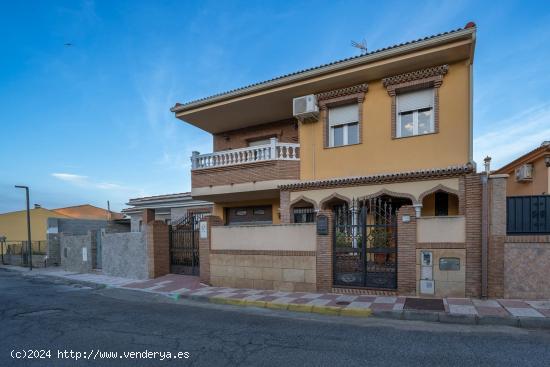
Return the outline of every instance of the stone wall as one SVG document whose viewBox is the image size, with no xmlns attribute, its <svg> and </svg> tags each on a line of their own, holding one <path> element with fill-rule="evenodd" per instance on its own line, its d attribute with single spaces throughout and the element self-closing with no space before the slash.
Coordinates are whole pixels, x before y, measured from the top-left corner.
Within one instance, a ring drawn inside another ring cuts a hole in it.
<svg viewBox="0 0 550 367">
<path fill-rule="evenodd" d="M 126 232 L 130 231 L 130 227 L 127 225 L 105 220 L 68 219 L 62 218 L 48 218 L 47 227 L 47 238 L 48 242 L 47 263 L 48 266 L 55 266 L 61 264 L 60 239 L 60 234 L 71 235 L 84 235 L 93 230 L 99 230 L 104 229 L 108 232 Z"/>
<path fill-rule="evenodd" d="M 83 273 L 90 272 L 92 269 L 92 234 L 87 234 L 78 236 L 72 235 L 67 236 L 63 235 L 60 236 L 60 242 L 61 264 L 62 268 L 67 271 Z"/>
<path fill-rule="evenodd" d="M 256 253 L 254 251 L 239 253 L 230 251 L 223 253 L 210 253 L 210 281 L 213 286 L 220 286 L 242 288 L 265 289 L 271 289 L 283 291 L 299 291 L 312 292 L 316 291 L 316 260 L 315 253 L 302 253 L 288 251 Z"/>
<path fill-rule="evenodd" d="M 550 268 L 550 236 L 507 236 L 504 245 L 504 298 L 550 299 L 550 276 L 547 275 Z"/>
<path fill-rule="evenodd" d="M 129 232 L 127 233 L 117 233 L 113 234 L 107 233 L 102 234 L 101 238 L 102 244 L 102 270 L 103 274 L 120 277 L 136 279 L 148 279 L 149 275 L 148 270 L 147 247 L 145 232 Z"/>
</svg>

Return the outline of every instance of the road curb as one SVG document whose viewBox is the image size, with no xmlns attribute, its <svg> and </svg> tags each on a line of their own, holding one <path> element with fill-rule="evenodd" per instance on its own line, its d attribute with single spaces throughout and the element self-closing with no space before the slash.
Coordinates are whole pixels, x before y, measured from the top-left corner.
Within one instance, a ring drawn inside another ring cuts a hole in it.
<svg viewBox="0 0 550 367">
<path fill-rule="evenodd" d="M 370 317 L 373 313 L 371 309 L 367 308 L 343 308 L 331 306 L 326 306 L 302 304 L 292 304 L 261 301 L 254 300 L 236 299 L 221 297 L 199 297 L 195 298 L 191 297 L 183 297 L 191 300 L 200 301 L 205 301 L 216 304 L 221 304 L 237 306 L 253 307 L 296 312 L 311 313 L 333 316 L 358 317 Z"/>
</svg>

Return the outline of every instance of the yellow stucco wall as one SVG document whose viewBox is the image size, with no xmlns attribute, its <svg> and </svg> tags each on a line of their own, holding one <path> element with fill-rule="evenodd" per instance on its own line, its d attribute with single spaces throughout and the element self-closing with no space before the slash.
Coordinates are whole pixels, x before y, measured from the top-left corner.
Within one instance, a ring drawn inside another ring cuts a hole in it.
<svg viewBox="0 0 550 367">
<path fill-rule="evenodd" d="M 279 212 L 279 208 L 280 204 L 279 198 L 274 199 L 260 200 L 254 200 L 234 202 L 214 203 L 212 214 L 221 217 L 225 224 L 226 221 L 225 208 L 238 207 L 248 206 L 265 205 L 272 205 L 272 220 L 273 224 L 280 224 Z"/>
<path fill-rule="evenodd" d="M 545 165 L 543 156 L 532 162 L 534 170 L 533 173 L 533 180 L 530 182 L 517 182 L 515 176 L 515 170 L 508 172 L 509 176 L 507 182 L 507 195 L 510 196 L 535 195 L 548 194 L 550 189 L 548 182 L 550 178 L 549 169 Z"/>
<path fill-rule="evenodd" d="M 362 144 L 326 149 L 323 145 L 323 131 L 324 127 L 323 116 L 317 122 L 301 124 L 299 133 L 301 150 L 301 179 L 306 180 L 365 175 L 441 167 L 466 164 L 469 159 L 469 74 L 468 61 L 450 64 L 439 91 L 439 133 L 398 139 L 391 139 L 391 98 L 380 80 L 368 81 L 369 87 L 363 106 Z"/>
<path fill-rule="evenodd" d="M 19 211 L 0 214 L 0 235 L 6 236 L 8 241 L 27 241 L 27 225 L 26 212 L 24 209 L 23 211 Z M 39 208 L 37 209 L 31 209 L 31 233 L 32 241 L 46 241 L 47 222 L 47 218 L 66 218 L 68 217 L 43 208 Z"/>
</svg>

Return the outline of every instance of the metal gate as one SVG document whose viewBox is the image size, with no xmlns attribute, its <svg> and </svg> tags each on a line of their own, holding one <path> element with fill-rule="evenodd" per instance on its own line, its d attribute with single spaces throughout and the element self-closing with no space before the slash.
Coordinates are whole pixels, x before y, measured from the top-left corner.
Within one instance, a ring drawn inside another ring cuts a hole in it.
<svg viewBox="0 0 550 367">
<path fill-rule="evenodd" d="M 333 259 L 333 281 L 335 286 L 342 286 L 387 289 L 397 289 L 397 222 L 395 212 L 395 206 L 391 204 L 391 199 L 376 198 L 361 201 L 353 200 L 351 207 L 341 206 L 335 209 Z"/>
<path fill-rule="evenodd" d="M 207 213 L 194 213 L 186 216 L 172 223 L 169 228 L 169 232 L 171 273 L 194 275 L 198 276 L 200 267 L 199 252 L 199 222 Z"/>
</svg>

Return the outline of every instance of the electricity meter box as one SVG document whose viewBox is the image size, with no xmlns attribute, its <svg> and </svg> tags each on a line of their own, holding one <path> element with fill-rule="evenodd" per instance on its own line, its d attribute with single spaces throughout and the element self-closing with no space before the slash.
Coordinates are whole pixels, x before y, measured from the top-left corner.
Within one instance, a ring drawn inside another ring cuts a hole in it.
<svg viewBox="0 0 550 367">
<path fill-rule="evenodd" d="M 421 251 L 420 256 L 421 254 L 421 263 L 420 286 L 420 293 L 425 294 L 433 295 L 435 292 L 435 286 L 433 278 L 433 252 L 429 251 Z"/>
</svg>

